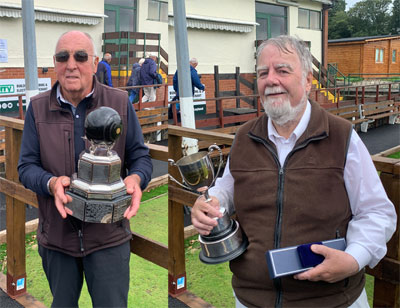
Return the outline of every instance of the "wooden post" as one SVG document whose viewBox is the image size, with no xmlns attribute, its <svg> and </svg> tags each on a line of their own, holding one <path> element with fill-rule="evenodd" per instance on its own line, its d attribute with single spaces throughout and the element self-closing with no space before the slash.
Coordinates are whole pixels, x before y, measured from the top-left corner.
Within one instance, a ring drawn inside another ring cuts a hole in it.
<svg viewBox="0 0 400 308">
<path fill-rule="evenodd" d="M 24 203 L 10 196 L 6 196 L 6 210 L 7 215 L 6 219 L 7 237 L 7 292 L 10 297 L 15 298 L 20 295 L 26 293 L 26 272 L 25 249 L 25 207 Z M 16 129 L 6 127 L 6 179 L 14 182 L 18 182 L 18 177 L 17 166 L 22 136 L 22 132 Z"/>
<path fill-rule="evenodd" d="M 168 84 L 165 84 L 164 87 L 164 107 L 168 107 Z"/>
<path fill-rule="evenodd" d="M 219 69 L 217 65 L 215 65 L 214 68 L 214 74 L 215 92 L 215 98 L 218 98 L 220 96 L 219 81 Z M 216 102 L 216 114 L 219 114 L 219 107 L 217 101 Z"/>
<path fill-rule="evenodd" d="M 240 67 L 236 67 L 235 76 L 235 88 L 236 88 L 235 92 L 236 96 L 240 96 Z M 238 97 L 236 100 L 236 108 L 240 108 L 240 100 Z"/>
<path fill-rule="evenodd" d="M 173 201 L 169 197 L 168 206 L 168 283 L 168 291 L 171 296 L 175 297 L 186 291 L 187 287 L 185 263 L 184 238 L 184 216 L 183 205 L 177 202 Z M 182 145 L 182 137 L 176 136 L 169 134 L 168 143 L 168 156 L 174 160 L 175 162 L 182 157 L 182 153 L 181 149 Z M 169 174 L 179 181 L 181 179 L 176 166 L 169 166 L 168 169 Z M 169 179 L 169 187 L 177 185 Z"/>
<path fill-rule="evenodd" d="M 22 95 L 19 95 L 18 98 L 19 115 L 19 118 L 23 120 L 24 118 L 23 108 Z"/>
<path fill-rule="evenodd" d="M 373 307 L 391 307 L 400 308 L 400 234 L 399 230 L 400 226 L 400 222 L 398 218 L 396 231 L 387 245 L 387 253 L 384 259 L 373 269 L 367 272 L 375 276 L 374 289 L 374 294 Z M 396 209 L 397 217 L 400 217 L 400 160 L 388 158 L 386 156 L 396 152 L 400 151 L 400 145 L 394 148 L 373 156 L 373 160 L 378 171 L 380 171 L 380 176 L 382 183 L 389 198 L 393 203 Z"/>
<path fill-rule="evenodd" d="M 256 95 L 258 94 L 257 79 L 257 74 L 255 74 L 255 78 L 253 80 L 253 94 Z M 254 97 L 253 107 L 254 105 L 255 107 L 257 103 L 258 105 L 258 101 L 257 97 Z"/>
<path fill-rule="evenodd" d="M 376 88 L 376 102 L 379 102 L 379 85 L 377 85 Z"/>
<path fill-rule="evenodd" d="M 139 92 L 139 99 L 138 106 L 138 110 L 142 110 L 142 103 L 143 91 L 143 87 L 140 87 Z"/>
</svg>

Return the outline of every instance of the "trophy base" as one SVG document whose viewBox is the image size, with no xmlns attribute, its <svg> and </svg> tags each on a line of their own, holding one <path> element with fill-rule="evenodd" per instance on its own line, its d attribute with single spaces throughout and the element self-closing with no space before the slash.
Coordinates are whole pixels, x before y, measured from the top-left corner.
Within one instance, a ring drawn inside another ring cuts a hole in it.
<svg viewBox="0 0 400 308">
<path fill-rule="evenodd" d="M 80 196 L 70 191 L 65 192 L 72 197 L 73 201 L 65 205 L 69 209 L 73 212 L 72 216 L 80 220 L 85 222 L 98 223 L 113 223 L 119 221 L 123 219 L 125 210 L 130 206 L 131 202 L 131 195 L 127 195 L 121 196 L 112 200 L 105 200 L 87 199 Z"/>
<path fill-rule="evenodd" d="M 231 231 L 228 235 L 218 240 L 211 240 L 204 236 L 199 235 L 199 240 L 202 248 L 199 255 L 200 261 L 207 264 L 217 264 L 226 262 L 234 259 L 241 255 L 247 248 L 249 243 L 247 237 L 244 235 L 239 227 L 239 223 L 233 220 Z"/>
</svg>

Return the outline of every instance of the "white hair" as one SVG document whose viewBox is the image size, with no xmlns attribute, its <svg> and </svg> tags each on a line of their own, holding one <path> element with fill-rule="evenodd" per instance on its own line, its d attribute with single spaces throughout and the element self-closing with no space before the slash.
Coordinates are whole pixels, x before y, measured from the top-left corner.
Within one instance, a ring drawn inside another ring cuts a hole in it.
<svg viewBox="0 0 400 308">
<path fill-rule="evenodd" d="M 198 64 L 198 62 L 197 58 L 191 58 L 189 62 L 189 63 Z"/>
<path fill-rule="evenodd" d="M 290 36 L 282 35 L 280 36 L 263 41 L 257 49 L 256 58 L 257 56 L 257 66 L 258 64 L 260 55 L 262 51 L 265 47 L 269 45 L 273 45 L 281 51 L 285 53 L 291 53 L 293 52 L 287 48 L 291 47 L 295 52 L 299 58 L 300 62 L 302 66 L 303 73 L 303 77 L 305 77 L 310 73 L 312 73 L 312 56 L 310 51 L 303 40 Z"/>
</svg>

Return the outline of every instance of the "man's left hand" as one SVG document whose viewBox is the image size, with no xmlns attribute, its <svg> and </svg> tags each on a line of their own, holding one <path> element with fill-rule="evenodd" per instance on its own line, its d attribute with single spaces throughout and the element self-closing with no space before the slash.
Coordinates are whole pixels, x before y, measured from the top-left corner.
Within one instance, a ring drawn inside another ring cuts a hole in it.
<svg viewBox="0 0 400 308">
<path fill-rule="evenodd" d="M 349 254 L 343 251 L 335 249 L 330 248 L 323 245 L 312 245 L 311 249 L 314 253 L 322 255 L 325 257 L 324 261 L 322 263 L 311 269 L 302 273 L 295 275 L 294 278 L 300 280 L 321 281 L 325 281 L 331 283 L 337 282 L 357 273 L 359 270 L 359 266 L 357 261 Z"/>
<path fill-rule="evenodd" d="M 123 216 L 129 220 L 132 217 L 136 215 L 139 208 L 142 195 L 142 190 L 141 192 L 140 184 L 141 180 L 139 176 L 135 174 L 134 174 L 127 176 L 124 180 L 124 181 L 126 188 L 128 194 L 132 195 L 131 205 L 127 208 Z"/>
</svg>

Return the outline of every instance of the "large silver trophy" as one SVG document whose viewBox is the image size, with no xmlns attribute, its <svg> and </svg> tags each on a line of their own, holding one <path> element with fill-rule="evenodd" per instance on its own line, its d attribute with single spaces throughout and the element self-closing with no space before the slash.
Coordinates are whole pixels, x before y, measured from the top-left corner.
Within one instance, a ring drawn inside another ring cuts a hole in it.
<svg viewBox="0 0 400 308">
<path fill-rule="evenodd" d="M 242 232 L 237 221 L 230 218 L 226 209 L 221 204 L 220 211 L 223 216 L 220 218 L 215 217 L 218 223 L 212 230 L 209 235 L 205 236 L 199 235 L 199 239 L 201 246 L 201 250 L 199 257 L 202 262 L 209 264 L 217 264 L 232 260 L 242 254 L 246 249 L 248 245 L 248 240 Z M 212 186 L 216 179 L 220 171 L 222 164 L 222 150 L 216 145 L 212 145 L 208 148 L 208 152 L 203 151 L 186 156 L 180 159 L 176 162 L 171 159 L 168 160 L 171 165 L 177 167 L 183 180 L 183 184 L 178 181 L 170 175 L 171 180 L 183 187 L 190 190 L 202 193 L 208 203 L 211 201 L 208 192 L 208 188 Z M 214 172 L 214 166 L 209 155 L 215 150 L 219 150 L 219 159 L 220 159 L 217 172 Z"/>
<path fill-rule="evenodd" d="M 121 134 L 123 128 L 121 119 L 118 113 L 114 109 L 107 107 L 101 107 L 89 113 L 85 121 L 86 137 L 90 143 L 89 152 L 83 152 L 78 162 L 78 172 L 72 175 L 71 182 L 69 189 L 66 193 L 71 196 L 73 200 L 65 206 L 74 212 L 72 215 L 82 221 L 96 223 L 112 223 L 123 219 L 125 210 L 131 205 L 131 195 L 127 194 L 124 182 L 120 177 L 121 161 L 117 153 L 111 149 Z"/>
</svg>

